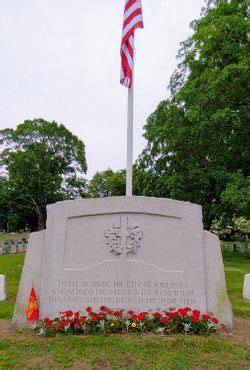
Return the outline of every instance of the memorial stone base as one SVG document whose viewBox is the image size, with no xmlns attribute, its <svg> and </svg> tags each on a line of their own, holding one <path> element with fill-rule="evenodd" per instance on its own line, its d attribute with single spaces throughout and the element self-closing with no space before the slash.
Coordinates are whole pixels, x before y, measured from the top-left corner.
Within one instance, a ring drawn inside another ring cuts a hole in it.
<svg viewBox="0 0 250 370">
<path fill-rule="evenodd" d="M 87 305 L 97 310 L 102 304 L 113 309 L 122 309 L 139 311 L 185 307 L 197 308 L 202 312 L 213 312 L 227 327 L 232 327 L 232 310 L 227 294 L 220 244 L 217 236 L 203 230 L 201 207 L 192 203 L 165 199 L 133 196 L 75 200 L 56 203 L 47 207 L 47 228 L 43 231 L 30 234 L 29 242 L 19 289 L 13 321 L 13 325 L 20 327 L 27 326 L 25 314 L 32 282 L 36 292 L 40 310 L 40 319 L 57 316 L 63 310 L 84 311 Z"/>
</svg>

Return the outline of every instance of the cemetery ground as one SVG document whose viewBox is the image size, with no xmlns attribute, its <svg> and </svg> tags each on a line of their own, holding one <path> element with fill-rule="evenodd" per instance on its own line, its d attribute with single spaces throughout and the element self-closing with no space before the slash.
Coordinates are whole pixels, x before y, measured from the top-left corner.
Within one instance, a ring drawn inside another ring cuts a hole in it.
<svg viewBox="0 0 250 370">
<path fill-rule="evenodd" d="M 13 368 L 62 368 L 85 369 L 120 369 L 124 368 L 139 369 L 204 369 L 208 368 L 219 369 L 250 369 L 250 301 L 242 299 L 243 278 L 245 274 L 250 272 L 250 254 L 224 252 L 224 260 L 228 291 L 234 312 L 235 324 L 233 329 L 206 337 L 175 335 L 170 337 L 148 334 L 111 335 L 81 336 L 60 335 L 55 338 L 39 338 L 31 330 L 15 330 L 10 327 L 10 320 L 12 316 L 20 277 L 25 254 L 9 255 L 0 256 L 0 272 L 7 275 L 9 289 L 6 301 L 0 303 L 0 368 L 6 369 Z"/>
</svg>

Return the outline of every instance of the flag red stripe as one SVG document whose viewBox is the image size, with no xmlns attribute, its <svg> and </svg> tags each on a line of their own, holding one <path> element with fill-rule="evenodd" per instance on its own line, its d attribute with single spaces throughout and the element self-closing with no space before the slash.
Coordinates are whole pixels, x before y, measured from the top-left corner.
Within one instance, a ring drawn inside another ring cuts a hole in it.
<svg viewBox="0 0 250 370">
<path fill-rule="evenodd" d="M 137 9 L 124 21 L 123 28 L 124 28 L 130 23 L 134 20 L 133 19 L 139 15 L 142 15 L 142 11 L 141 9 Z M 138 28 L 138 23 L 137 23 L 132 27 L 133 29 Z"/>
<path fill-rule="evenodd" d="M 134 33 L 137 28 L 144 28 L 143 21 L 141 0 L 126 0 L 125 3 L 124 16 L 122 37 L 121 48 L 120 55 L 121 53 L 121 74 L 120 83 L 127 87 L 130 88 L 132 87 L 133 76 L 134 54 Z"/>
<path fill-rule="evenodd" d="M 126 1 L 125 8 L 124 14 L 131 6 L 132 6 L 138 1 L 136 0 L 128 0 L 130 1 Z"/>
</svg>

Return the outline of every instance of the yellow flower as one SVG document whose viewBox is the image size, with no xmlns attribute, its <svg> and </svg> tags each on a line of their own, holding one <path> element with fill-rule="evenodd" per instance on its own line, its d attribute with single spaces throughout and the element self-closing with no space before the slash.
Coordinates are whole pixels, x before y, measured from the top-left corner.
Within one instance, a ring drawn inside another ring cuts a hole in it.
<svg viewBox="0 0 250 370">
<path fill-rule="evenodd" d="M 116 324 L 113 323 L 111 323 L 110 326 L 112 327 Z"/>
<path fill-rule="evenodd" d="M 136 322 L 132 322 L 131 325 L 133 328 L 137 326 Z"/>
</svg>

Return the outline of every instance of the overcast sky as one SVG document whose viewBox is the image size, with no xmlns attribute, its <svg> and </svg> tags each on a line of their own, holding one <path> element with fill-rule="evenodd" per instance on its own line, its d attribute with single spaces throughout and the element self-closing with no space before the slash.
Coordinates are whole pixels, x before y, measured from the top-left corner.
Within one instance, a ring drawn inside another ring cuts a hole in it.
<svg viewBox="0 0 250 370">
<path fill-rule="evenodd" d="M 0 0 L 1 9 L 0 16 L 0 129 L 17 126 L 26 119 L 41 118 L 62 123 L 85 142 L 86 148 L 88 170 L 87 177 L 91 178 L 95 172 L 110 168 L 117 170 L 126 166 L 126 117 L 127 89 L 119 85 L 120 63 L 119 53 L 123 16 L 124 0 Z M 135 37 L 136 47 L 134 138 L 134 160 L 139 155 L 146 143 L 142 136 L 145 123 L 148 116 L 155 109 L 159 102 L 169 96 L 167 89 L 170 77 L 177 64 L 176 57 L 180 42 L 186 39 L 191 33 L 189 25 L 192 20 L 199 17 L 204 0 L 142 0 L 145 29 L 136 31 Z"/>
</svg>

